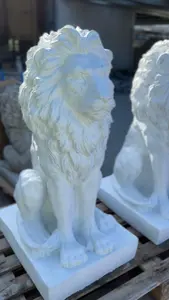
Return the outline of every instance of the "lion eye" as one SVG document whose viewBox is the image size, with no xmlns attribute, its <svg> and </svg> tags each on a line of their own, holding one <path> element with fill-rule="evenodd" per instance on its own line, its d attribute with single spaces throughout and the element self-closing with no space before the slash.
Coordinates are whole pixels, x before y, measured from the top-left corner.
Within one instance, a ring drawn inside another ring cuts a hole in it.
<svg viewBox="0 0 169 300">
<path fill-rule="evenodd" d="M 71 88 L 74 93 L 79 95 L 80 94 L 84 93 L 87 87 L 86 81 L 84 77 L 84 76 L 79 75 L 79 77 L 75 77 L 74 79 L 73 75 L 71 78 L 70 75 L 67 79 Z"/>
<path fill-rule="evenodd" d="M 88 75 L 88 73 L 84 71 L 82 71 L 79 73 L 78 80 L 80 76 L 81 78 L 81 80 L 85 80 L 85 79 Z"/>
</svg>

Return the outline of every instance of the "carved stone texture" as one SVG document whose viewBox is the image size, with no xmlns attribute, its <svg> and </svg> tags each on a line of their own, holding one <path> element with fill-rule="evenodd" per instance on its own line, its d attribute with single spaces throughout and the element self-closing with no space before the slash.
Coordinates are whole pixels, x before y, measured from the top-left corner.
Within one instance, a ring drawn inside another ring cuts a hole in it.
<svg viewBox="0 0 169 300">
<path fill-rule="evenodd" d="M 116 194 L 115 198 L 125 204 L 120 213 L 136 227 L 156 243 L 159 243 L 169 238 L 169 167 L 169 79 L 169 40 L 157 42 L 141 59 L 133 81 L 131 93 L 132 110 L 134 118 L 122 148 L 116 159 L 114 167 L 114 175 L 110 178 L 105 180 L 111 181 L 113 191 L 111 192 Z M 109 199 L 111 207 L 115 210 L 115 203 L 111 205 L 114 201 Z M 102 185 L 102 190 L 106 190 L 106 183 Z M 138 224 L 138 218 L 140 218 L 140 224 Z M 146 212 L 150 214 L 148 218 Z M 147 221 L 149 224 L 149 229 L 147 226 Z"/>
<path fill-rule="evenodd" d="M 8 85 L 4 85 L 4 87 L 1 87 L 0 100 L 0 118 L 2 123 L 4 127 L 5 132 L 8 138 L 8 144 L 4 146 L 2 155 L 2 159 L 0 161 L 0 176 L 3 180 L 7 180 L 7 182 L 14 186 L 18 178 L 18 173 L 27 168 L 31 166 L 30 146 L 31 144 L 31 133 L 28 129 L 24 121 L 23 120 L 21 111 L 20 106 L 18 102 L 18 97 L 20 84 L 15 81 L 8 82 Z M 1 186 L 1 179 L 0 184 Z"/>
</svg>

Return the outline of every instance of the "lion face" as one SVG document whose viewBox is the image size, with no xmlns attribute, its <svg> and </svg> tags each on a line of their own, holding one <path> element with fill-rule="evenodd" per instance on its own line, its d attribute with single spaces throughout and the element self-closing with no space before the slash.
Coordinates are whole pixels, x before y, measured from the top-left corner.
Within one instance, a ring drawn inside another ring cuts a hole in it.
<svg viewBox="0 0 169 300">
<path fill-rule="evenodd" d="M 86 123 L 88 124 L 96 121 L 101 122 L 106 119 L 108 123 L 111 118 L 110 112 L 115 105 L 114 98 L 114 87 L 109 78 L 109 74 L 111 69 L 112 53 L 110 50 L 104 49 L 99 36 L 97 32 L 84 30 L 70 26 L 66 26 L 58 31 L 43 35 L 36 46 L 30 49 L 27 56 L 27 69 L 24 76 L 24 82 L 20 89 L 19 101 L 25 121 L 29 129 L 40 136 L 47 135 L 47 131 L 56 131 L 60 123 L 64 124 L 69 121 L 71 124 Z"/>
<path fill-rule="evenodd" d="M 105 101 L 113 98 L 113 85 L 109 78 L 109 66 L 95 54 L 89 53 L 87 54 L 82 54 L 77 56 L 73 56 L 69 57 L 68 61 L 64 63 L 63 70 L 63 75 L 62 88 L 65 94 L 66 92 L 65 98 L 68 104 L 75 109 L 80 113 L 86 112 L 89 110 L 91 110 L 94 105 L 94 103 L 100 99 L 105 99 Z"/>
</svg>

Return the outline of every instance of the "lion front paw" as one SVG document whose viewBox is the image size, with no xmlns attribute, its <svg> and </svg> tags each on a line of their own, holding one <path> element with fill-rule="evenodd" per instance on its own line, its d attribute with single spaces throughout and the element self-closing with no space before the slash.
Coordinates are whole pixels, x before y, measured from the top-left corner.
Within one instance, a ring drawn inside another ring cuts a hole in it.
<svg viewBox="0 0 169 300">
<path fill-rule="evenodd" d="M 61 265 L 65 268 L 72 268 L 80 265 L 85 263 L 86 262 L 88 258 L 84 247 L 79 244 L 75 241 L 71 242 L 66 242 L 62 244 L 60 252 Z"/>
<path fill-rule="evenodd" d="M 115 247 L 112 234 L 107 235 L 102 233 L 98 231 L 99 232 L 94 233 L 91 235 L 91 239 L 89 240 L 88 244 L 91 250 L 91 245 L 93 246 L 93 250 L 96 254 L 101 255 L 106 255 L 110 253 L 114 250 Z"/>
</svg>

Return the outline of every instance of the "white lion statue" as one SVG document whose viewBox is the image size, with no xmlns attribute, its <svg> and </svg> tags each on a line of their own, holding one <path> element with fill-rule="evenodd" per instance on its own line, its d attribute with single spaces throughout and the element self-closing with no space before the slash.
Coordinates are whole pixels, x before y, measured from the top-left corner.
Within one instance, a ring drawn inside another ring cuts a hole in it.
<svg viewBox="0 0 169 300">
<path fill-rule="evenodd" d="M 113 250 L 114 246 L 110 229 L 114 228 L 116 223 L 113 217 L 106 215 L 96 208 L 96 197 L 100 185 L 101 175 L 100 169 L 103 162 L 110 126 L 112 121 L 111 110 L 115 106 L 113 85 L 109 78 L 109 74 L 111 69 L 112 53 L 104 48 L 98 34 L 94 31 L 83 30 L 68 25 L 56 32 L 46 33 L 40 38 L 39 43 L 28 51 L 26 64 L 27 69 L 24 75 L 24 81 L 20 89 L 19 102 L 21 106 L 23 117 L 28 127 L 33 132 L 31 151 L 32 156 L 33 170 L 26 170 L 21 173 L 14 195 L 20 209 L 21 216 L 18 218 L 20 234 L 24 242 L 38 254 L 46 255 L 54 249 L 59 248 L 62 267 L 70 268 L 85 262 L 87 258 L 87 251 L 93 251 L 100 255 L 108 254 Z"/>
<path fill-rule="evenodd" d="M 131 94 L 132 109 L 134 117 L 123 146 L 117 157 L 114 168 L 114 175 L 119 185 L 118 192 L 128 203 L 135 206 L 139 209 L 150 209 L 155 206 L 159 207 L 160 212 L 163 217 L 169 219 L 169 198 L 168 194 L 169 188 L 169 40 L 156 42 L 153 47 L 143 56 L 139 63 L 138 69 L 134 77 Z"/>
</svg>

